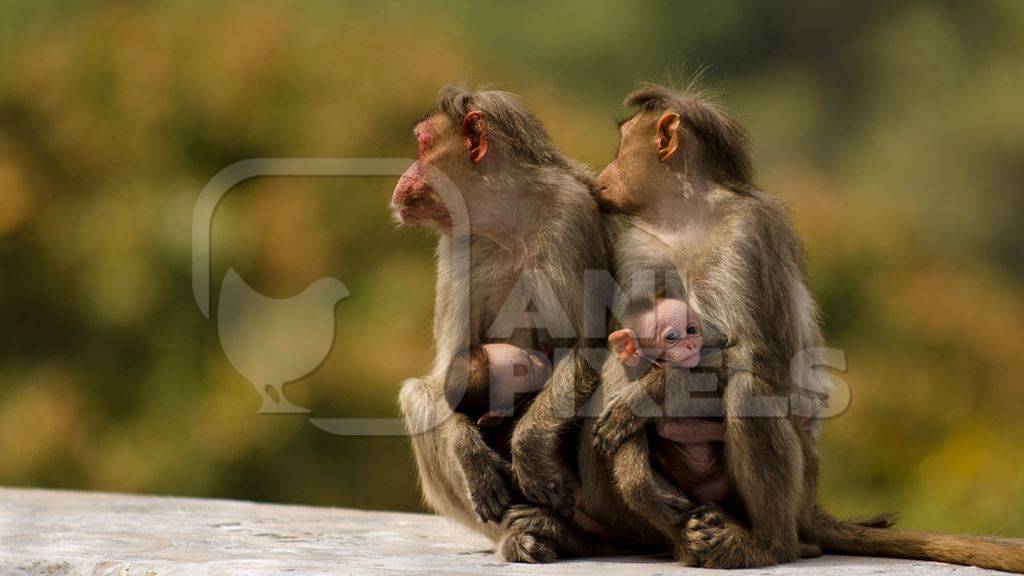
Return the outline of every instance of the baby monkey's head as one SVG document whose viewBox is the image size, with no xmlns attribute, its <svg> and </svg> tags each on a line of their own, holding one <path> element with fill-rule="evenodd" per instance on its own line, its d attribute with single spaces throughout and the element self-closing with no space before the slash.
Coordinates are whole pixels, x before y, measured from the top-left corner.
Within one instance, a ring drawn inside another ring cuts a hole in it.
<svg viewBox="0 0 1024 576">
<path fill-rule="evenodd" d="M 651 305 L 631 314 L 625 319 L 623 328 L 612 333 L 608 339 L 614 351 L 626 366 L 637 366 L 642 358 L 663 366 L 691 368 L 699 363 L 703 338 L 700 322 L 685 301 L 673 298 L 660 298 Z"/>
</svg>

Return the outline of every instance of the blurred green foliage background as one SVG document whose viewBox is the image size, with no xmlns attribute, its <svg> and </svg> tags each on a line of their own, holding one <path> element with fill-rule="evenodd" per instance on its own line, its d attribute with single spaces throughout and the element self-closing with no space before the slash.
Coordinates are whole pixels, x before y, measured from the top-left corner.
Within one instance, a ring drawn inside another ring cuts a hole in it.
<svg viewBox="0 0 1024 576">
<path fill-rule="evenodd" d="M 455 2 L 437 8 L 417 3 L 87 2 L 1 0 L 0 5 L 0 364 L 0 484 L 176 494 L 407 510 L 420 507 L 409 449 L 404 438 L 342 438 L 317 430 L 301 416 L 259 416 L 259 395 L 223 357 L 214 323 L 200 315 L 190 288 L 191 214 L 198 192 L 218 170 L 239 159 L 270 156 L 412 157 L 416 151 L 409 129 L 443 83 L 460 80 L 519 92 L 532 105 L 563 150 L 599 170 L 613 155 L 621 98 L 636 83 L 708 64 L 707 83 L 752 130 L 760 183 L 792 204 L 810 254 L 811 271 L 831 345 L 849 353 L 850 409 L 827 425 L 823 441 L 823 501 L 839 514 L 897 510 L 911 528 L 1024 535 L 1024 112 L 1024 3 L 1018 0 L 865 2 Z M 399 384 L 429 366 L 434 244 L 427 232 L 395 229 L 386 207 L 395 178 L 306 179 L 251 180 L 227 196 L 214 221 L 214 297 L 229 266 L 268 296 L 292 296 L 323 275 L 342 279 L 353 294 L 337 308 L 337 345 L 319 372 L 288 387 L 288 396 L 318 416 L 394 417 Z"/>
</svg>

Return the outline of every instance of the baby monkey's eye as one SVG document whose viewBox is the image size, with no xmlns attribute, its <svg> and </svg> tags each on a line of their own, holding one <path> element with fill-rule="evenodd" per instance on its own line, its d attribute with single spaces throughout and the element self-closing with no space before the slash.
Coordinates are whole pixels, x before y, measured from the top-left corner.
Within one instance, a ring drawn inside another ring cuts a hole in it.
<svg viewBox="0 0 1024 576">
<path fill-rule="evenodd" d="M 674 343 L 679 341 L 681 337 L 679 333 L 675 331 L 671 331 L 665 335 L 665 339 L 667 342 Z"/>
<path fill-rule="evenodd" d="M 694 325 L 689 325 L 686 329 L 686 333 L 691 336 L 697 335 L 699 332 L 698 326 Z"/>
</svg>

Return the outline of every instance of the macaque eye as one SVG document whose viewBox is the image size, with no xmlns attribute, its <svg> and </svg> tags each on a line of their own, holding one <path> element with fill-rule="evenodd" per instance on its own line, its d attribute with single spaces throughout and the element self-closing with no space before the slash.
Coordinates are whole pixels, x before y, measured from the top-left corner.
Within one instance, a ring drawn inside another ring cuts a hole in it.
<svg viewBox="0 0 1024 576">
<path fill-rule="evenodd" d="M 665 334 L 665 340 L 670 343 L 675 343 L 680 340 L 681 336 L 677 331 L 673 331 Z"/>
<path fill-rule="evenodd" d="M 698 334 L 699 333 L 699 329 L 694 325 L 691 325 L 687 326 L 686 331 L 687 335 L 694 336 Z"/>
</svg>

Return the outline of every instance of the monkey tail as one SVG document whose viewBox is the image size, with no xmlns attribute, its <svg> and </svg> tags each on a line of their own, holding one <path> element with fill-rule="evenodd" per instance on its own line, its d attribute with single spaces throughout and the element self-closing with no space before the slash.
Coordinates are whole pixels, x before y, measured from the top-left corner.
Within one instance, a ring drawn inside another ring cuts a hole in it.
<svg viewBox="0 0 1024 576">
<path fill-rule="evenodd" d="M 928 533 L 889 528 L 895 520 L 892 516 L 884 515 L 867 520 L 846 522 L 837 520 L 825 514 L 820 514 L 818 522 L 818 537 L 824 553 L 911 559 L 942 562 L 1024 574 L 1024 541 L 992 537 L 963 536 Z"/>
</svg>

